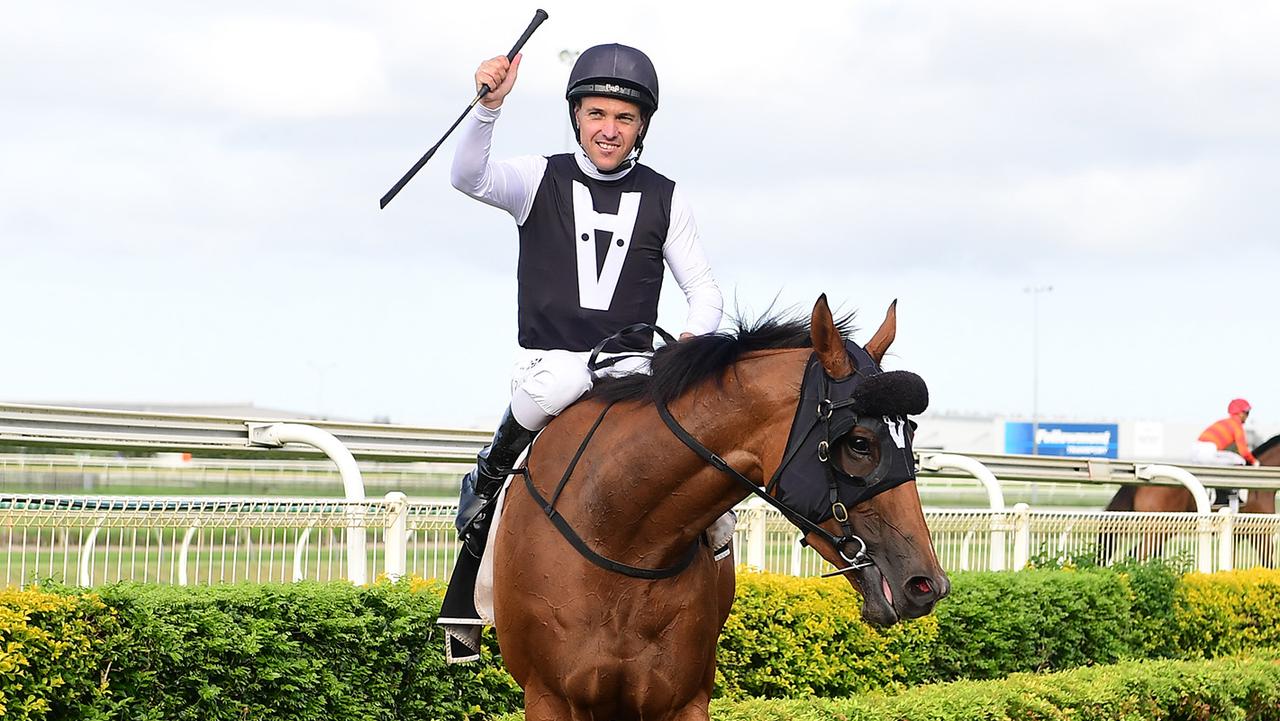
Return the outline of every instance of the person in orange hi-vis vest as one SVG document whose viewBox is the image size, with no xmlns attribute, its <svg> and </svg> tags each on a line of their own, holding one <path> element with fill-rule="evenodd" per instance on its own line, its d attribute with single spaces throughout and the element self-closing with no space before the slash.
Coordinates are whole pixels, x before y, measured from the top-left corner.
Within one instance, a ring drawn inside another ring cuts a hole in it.
<svg viewBox="0 0 1280 721">
<path fill-rule="evenodd" d="M 1193 450 L 1193 462 L 1209 465 L 1257 465 L 1257 460 L 1251 452 L 1244 430 L 1244 423 L 1251 411 L 1251 406 L 1245 399 L 1237 398 L 1230 402 L 1228 408 L 1228 417 L 1217 421 L 1205 429 L 1199 436 Z M 1231 490 L 1219 488 L 1215 505 L 1227 505 Z"/>
</svg>

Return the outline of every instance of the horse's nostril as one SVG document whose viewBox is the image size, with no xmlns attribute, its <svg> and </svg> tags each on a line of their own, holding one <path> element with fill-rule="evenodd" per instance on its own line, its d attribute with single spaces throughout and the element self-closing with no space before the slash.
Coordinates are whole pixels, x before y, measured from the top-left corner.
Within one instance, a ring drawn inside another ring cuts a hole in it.
<svg viewBox="0 0 1280 721">
<path fill-rule="evenodd" d="M 916 593 L 922 595 L 928 595 L 932 593 L 932 587 L 928 579 L 921 577 L 916 577 L 909 582 L 909 587 Z"/>
</svg>

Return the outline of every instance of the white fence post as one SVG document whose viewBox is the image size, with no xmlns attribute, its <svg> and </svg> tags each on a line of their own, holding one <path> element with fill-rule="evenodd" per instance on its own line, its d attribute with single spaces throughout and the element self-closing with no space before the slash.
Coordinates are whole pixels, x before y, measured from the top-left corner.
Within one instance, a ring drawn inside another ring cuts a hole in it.
<svg viewBox="0 0 1280 721">
<path fill-rule="evenodd" d="M 106 515 L 99 518 L 82 546 L 79 570 L 79 585 L 85 587 L 92 586 L 92 557 L 95 549 L 96 539 L 99 532 L 106 519 Z"/>
<path fill-rule="evenodd" d="M 292 581 L 297 582 L 305 580 L 305 569 L 304 558 L 307 544 L 314 526 L 314 521 L 300 532 L 295 542 L 293 562 Z"/>
<path fill-rule="evenodd" d="M 1150 480 L 1160 477 L 1175 480 L 1191 491 L 1200 517 L 1198 532 L 1197 569 L 1205 574 L 1213 571 L 1213 521 L 1210 501 L 1206 489 L 1194 475 L 1184 469 L 1172 466 L 1155 464 L 1135 467 L 1135 475 L 1142 480 Z"/>
<path fill-rule="evenodd" d="M 747 565 L 753 569 L 761 571 L 766 569 L 766 561 L 767 519 L 762 507 L 764 502 L 760 500 L 759 504 L 751 504 L 750 512 L 747 528 Z M 794 552 L 798 554 L 798 550 Z"/>
<path fill-rule="evenodd" d="M 1231 507 L 1219 509 L 1218 570 L 1232 570 L 1234 566 L 1234 550 L 1233 546 L 1235 513 Z"/>
<path fill-rule="evenodd" d="M 1007 570 L 1006 565 L 1005 543 L 1006 539 L 1005 530 L 1008 526 L 1008 521 L 1005 513 L 1001 512 L 992 514 L 990 521 L 989 570 L 994 571 L 1002 571 Z"/>
<path fill-rule="evenodd" d="M 336 464 L 344 485 L 346 499 L 350 501 L 361 501 L 365 499 L 364 483 L 353 455 L 338 439 L 329 432 L 307 425 L 288 423 L 263 423 L 247 422 L 250 443 L 278 447 L 290 442 L 306 444 L 321 450 Z M 367 584 L 366 531 L 363 518 L 365 510 L 353 504 L 347 509 L 348 521 L 346 529 L 347 579 L 357 586 Z"/>
<path fill-rule="evenodd" d="M 387 492 L 384 498 L 391 507 L 385 528 L 384 547 L 385 559 L 384 566 L 388 577 L 392 582 L 397 581 L 405 575 L 407 564 L 407 531 L 408 501 L 406 494 L 398 491 Z"/>
<path fill-rule="evenodd" d="M 990 470 L 974 459 L 959 455 L 940 453 L 921 453 L 919 464 L 921 469 L 935 472 L 948 468 L 965 472 L 977 479 L 985 487 L 992 512 L 990 520 L 989 566 L 991 571 L 1005 571 L 1005 530 L 1008 524 L 1004 513 L 1005 507 L 1003 493 L 998 480 Z"/>
<path fill-rule="evenodd" d="M 1030 520 L 1029 515 L 1030 509 L 1028 504 L 1021 502 L 1014 505 L 1014 542 L 1012 571 L 1023 570 L 1027 565 L 1029 560 L 1030 544 Z"/>
<path fill-rule="evenodd" d="M 178 562 L 178 585 L 183 586 L 188 585 L 188 573 L 187 569 L 189 552 L 191 541 L 198 529 L 198 524 L 194 524 L 187 529 L 180 547 Z"/>
<path fill-rule="evenodd" d="M 791 547 L 790 558 L 790 575 L 797 577 L 802 576 L 803 560 L 803 556 L 805 547 L 802 543 L 806 535 L 804 532 L 797 532 L 794 543 Z"/>
</svg>

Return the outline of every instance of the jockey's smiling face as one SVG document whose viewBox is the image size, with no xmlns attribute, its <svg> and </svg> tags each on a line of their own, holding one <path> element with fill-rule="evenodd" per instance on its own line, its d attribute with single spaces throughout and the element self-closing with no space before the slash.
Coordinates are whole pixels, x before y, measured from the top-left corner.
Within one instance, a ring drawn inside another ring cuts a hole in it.
<svg viewBox="0 0 1280 721">
<path fill-rule="evenodd" d="M 628 101 L 604 96 L 588 96 L 582 98 L 575 109 L 575 114 L 579 128 L 579 141 L 590 159 L 599 170 L 607 173 L 616 169 L 632 151 L 643 126 L 643 120 L 639 105 Z"/>
</svg>

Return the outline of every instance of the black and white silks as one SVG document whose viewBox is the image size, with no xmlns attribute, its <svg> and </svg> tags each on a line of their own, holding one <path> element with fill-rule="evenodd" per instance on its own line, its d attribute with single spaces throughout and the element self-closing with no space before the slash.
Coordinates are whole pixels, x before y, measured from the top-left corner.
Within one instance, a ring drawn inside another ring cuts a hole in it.
<svg viewBox="0 0 1280 721">
<path fill-rule="evenodd" d="M 598 227 L 617 215 L 625 227 L 627 207 L 607 191 L 619 185 L 638 186 L 648 195 L 630 220 L 639 223 L 634 235 L 657 236 L 661 257 L 686 296 L 689 309 L 683 332 L 701 334 L 717 330 L 722 312 L 722 298 L 699 240 L 693 216 L 678 187 L 640 164 L 613 175 L 602 175 L 579 147 L 572 157 L 576 168 L 566 168 L 560 157 L 523 156 L 501 161 L 490 161 L 493 126 L 500 112 L 478 105 L 463 123 L 451 173 L 452 185 L 468 195 L 509 212 L 521 228 L 521 254 L 538 253 L 544 239 L 528 242 L 529 234 L 555 235 L 552 241 L 574 243 L 585 223 L 607 238 L 622 238 L 631 233 L 615 228 Z M 661 285 L 661 268 L 629 273 L 615 266 L 634 261 L 629 255 L 645 249 L 637 245 L 619 253 L 605 243 L 593 254 L 588 248 L 555 263 L 567 266 L 554 273 L 521 273 L 521 343 L 526 349 L 583 351 L 623 325 L 654 319 L 635 316 L 640 310 L 614 309 L 618 319 L 598 320 L 598 312 L 608 308 L 610 298 L 656 298 L 654 284 Z M 567 219 L 566 225 L 578 227 L 570 238 L 546 223 L 548 218 L 567 211 L 561 207 L 534 209 L 539 196 L 548 204 L 548 178 L 565 183 L 568 174 L 579 174 L 597 199 L 596 216 Z M 565 309 L 566 304 L 541 301 L 574 288 L 575 277 L 577 294 L 573 309 Z M 659 182 L 667 184 L 668 199 L 652 197 Z M 539 313 L 565 314 L 573 317 L 539 317 Z M 600 334 L 599 329 L 616 323 L 619 327 Z M 544 332 L 550 326 L 561 326 L 551 333 Z M 540 224 L 535 228 L 525 227 L 530 221 Z M 611 200 L 615 207 L 598 207 Z M 630 177 L 638 172 L 646 177 Z"/>
</svg>

